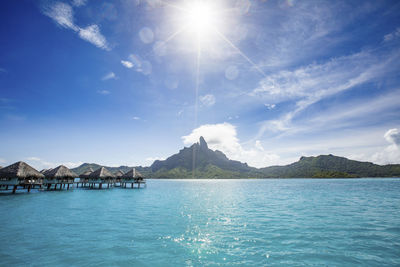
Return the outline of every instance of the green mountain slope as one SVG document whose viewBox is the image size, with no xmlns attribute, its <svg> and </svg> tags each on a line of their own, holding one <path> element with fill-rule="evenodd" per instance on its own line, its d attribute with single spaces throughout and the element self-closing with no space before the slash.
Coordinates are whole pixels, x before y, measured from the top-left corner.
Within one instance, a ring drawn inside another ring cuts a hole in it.
<svg viewBox="0 0 400 267">
<path fill-rule="evenodd" d="M 384 177 L 400 176 L 400 165 L 386 165 L 382 166 L 368 162 L 362 162 L 332 155 L 322 155 L 315 157 L 301 157 L 299 161 L 285 166 L 273 166 L 260 169 L 268 177 L 280 177 L 284 178 L 305 177 Z"/>
</svg>

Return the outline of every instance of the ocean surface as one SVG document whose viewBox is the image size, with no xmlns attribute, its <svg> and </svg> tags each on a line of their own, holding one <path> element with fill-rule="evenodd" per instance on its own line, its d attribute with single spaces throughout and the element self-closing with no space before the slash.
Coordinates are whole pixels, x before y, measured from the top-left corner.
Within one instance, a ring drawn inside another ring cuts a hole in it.
<svg viewBox="0 0 400 267">
<path fill-rule="evenodd" d="M 116 188 L 99 190 L 74 189 L 69 191 L 45 192 L 34 191 L 30 193 L 20 192 L 15 195 L 0 193 L 0 266 L 285 266 L 400 266 L 400 179 L 268 179 L 264 180 L 148 180 L 147 188 L 138 190 Z"/>
</svg>

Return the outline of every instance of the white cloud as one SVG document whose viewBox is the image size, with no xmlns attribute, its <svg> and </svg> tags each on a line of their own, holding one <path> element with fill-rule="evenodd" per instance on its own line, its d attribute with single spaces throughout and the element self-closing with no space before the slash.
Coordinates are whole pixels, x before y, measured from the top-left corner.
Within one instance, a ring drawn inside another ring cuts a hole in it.
<svg viewBox="0 0 400 267">
<path fill-rule="evenodd" d="M 152 65 L 149 61 L 145 60 L 143 60 L 140 56 L 132 54 L 129 56 L 129 60 L 121 60 L 121 64 L 127 68 L 132 68 L 136 71 L 141 73 L 145 75 L 148 75 L 152 73 Z"/>
<path fill-rule="evenodd" d="M 372 157 L 372 160 L 377 163 L 384 164 L 399 164 L 400 162 L 400 131 L 396 128 L 388 130 L 384 135 L 385 140 L 390 143 L 390 145 L 386 147 L 383 151 L 375 153 Z"/>
<path fill-rule="evenodd" d="M 131 120 L 140 120 L 142 118 L 135 116 L 131 118 L 133 119 Z"/>
<path fill-rule="evenodd" d="M 110 93 L 110 91 L 106 90 L 98 90 L 97 93 L 104 95 L 109 95 Z"/>
<path fill-rule="evenodd" d="M 104 36 L 101 34 L 100 29 L 98 25 L 94 24 L 89 26 L 85 28 L 80 28 L 79 32 L 79 36 L 83 39 L 89 42 L 102 49 L 106 50 L 110 50 L 110 49 L 106 40 Z"/>
<path fill-rule="evenodd" d="M 82 6 L 86 5 L 88 0 L 72 0 L 72 5 L 79 7 Z"/>
<path fill-rule="evenodd" d="M 7 73 L 7 70 L 3 68 L 0 68 L 0 73 Z"/>
<path fill-rule="evenodd" d="M 265 107 L 270 110 L 274 109 L 276 106 L 276 104 L 264 104 Z"/>
<path fill-rule="evenodd" d="M 246 148 L 241 145 L 237 136 L 236 127 L 228 123 L 223 123 L 219 124 L 209 124 L 203 125 L 195 129 L 187 136 L 182 136 L 182 139 L 185 145 L 190 145 L 198 141 L 202 135 L 212 150 L 219 150 L 226 154 L 228 158 L 241 161 L 242 162 L 247 162 L 250 166 L 259 167 L 264 167 L 277 164 L 280 162 L 280 157 L 276 154 L 268 152 L 262 147 L 261 143 L 258 139 L 252 144 Z"/>
<path fill-rule="evenodd" d="M 396 128 L 388 130 L 383 137 L 389 142 L 399 147 L 400 147 L 400 131 Z"/>
<path fill-rule="evenodd" d="M 399 37 L 400 37 L 400 28 L 399 26 L 396 30 L 391 33 L 385 35 L 384 37 L 384 41 L 387 42 L 395 39 Z"/>
<path fill-rule="evenodd" d="M 41 161 L 41 159 L 37 157 L 28 157 L 27 160 L 34 161 Z"/>
<path fill-rule="evenodd" d="M 74 19 L 73 10 L 71 6 L 67 4 L 61 2 L 57 2 L 51 5 L 45 6 L 44 7 L 44 14 L 48 16 L 54 20 L 57 24 L 65 28 L 71 29 L 75 31 L 79 31 L 79 27 L 74 24 Z"/>
<path fill-rule="evenodd" d="M 199 98 L 200 102 L 205 106 L 209 107 L 214 105 L 216 101 L 215 96 L 211 94 L 206 94 L 208 95 L 200 96 Z"/>
<path fill-rule="evenodd" d="M 121 60 L 121 64 L 125 67 L 128 68 L 132 68 L 133 67 L 133 63 L 129 61 Z"/>
<path fill-rule="evenodd" d="M 78 26 L 74 23 L 74 15 L 72 6 L 65 3 L 60 2 L 56 2 L 51 4 L 43 6 L 43 13 L 55 21 L 59 25 L 65 28 L 70 29 L 78 33 L 78 34 L 82 39 L 87 41 L 102 49 L 106 50 L 110 50 L 110 48 L 105 37 L 101 34 L 99 26 L 95 24 L 82 28 Z M 83 4 L 87 1 L 74 1 L 74 4 Z"/>
<path fill-rule="evenodd" d="M 102 77 L 102 79 L 103 81 L 113 79 L 117 79 L 117 77 L 114 72 L 111 72 Z"/>
</svg>

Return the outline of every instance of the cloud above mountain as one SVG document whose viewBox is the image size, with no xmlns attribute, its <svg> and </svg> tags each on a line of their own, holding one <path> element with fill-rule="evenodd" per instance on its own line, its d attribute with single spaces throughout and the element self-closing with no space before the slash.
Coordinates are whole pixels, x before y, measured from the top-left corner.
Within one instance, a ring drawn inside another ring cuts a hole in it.
<svg viewBox="0 0 400 267">
<path fill-rule="evenodd" d="M 190 145 L 197 142 L 202 135 L 207 142 L 210 149 L 219 150 L 226 154 L 229 159 L 245 162 L 254 167 L 262 167 L 279 164 L 280 160 L 279 156 L 264 149 L 259 139 L 247 146 L 243 146 L 237 136 L 237 130 L 234 125 L 224 122 L 226 123 L 214 124 L 205 124 L 195 129 L 188 135 L 182 137 L 183 143 L 186 145 Z"/>
</svg>

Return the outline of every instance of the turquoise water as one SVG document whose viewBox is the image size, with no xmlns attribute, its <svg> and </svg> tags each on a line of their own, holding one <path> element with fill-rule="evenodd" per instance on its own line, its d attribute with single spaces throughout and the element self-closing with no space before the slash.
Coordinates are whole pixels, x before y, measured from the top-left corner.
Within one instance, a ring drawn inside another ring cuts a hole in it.
<svg viewBox="0 0 400 267">
<path fill-rule="evenodd" d="M 0 194 L 0 266 L 22 265 L 41 266 L 260 266 L 352 266 L 356 265 L 371 266 L 400 266 L 400 179 L 379 179 L 319 180 L 305 179 L 283 180 L 272 179 L 268 180 L 148 180 L 148 188 L 140 190 L 130 189 L 92 190 L 76 189 L 72 191 L 19 193 L 15 195 Z"/>
</svg>

